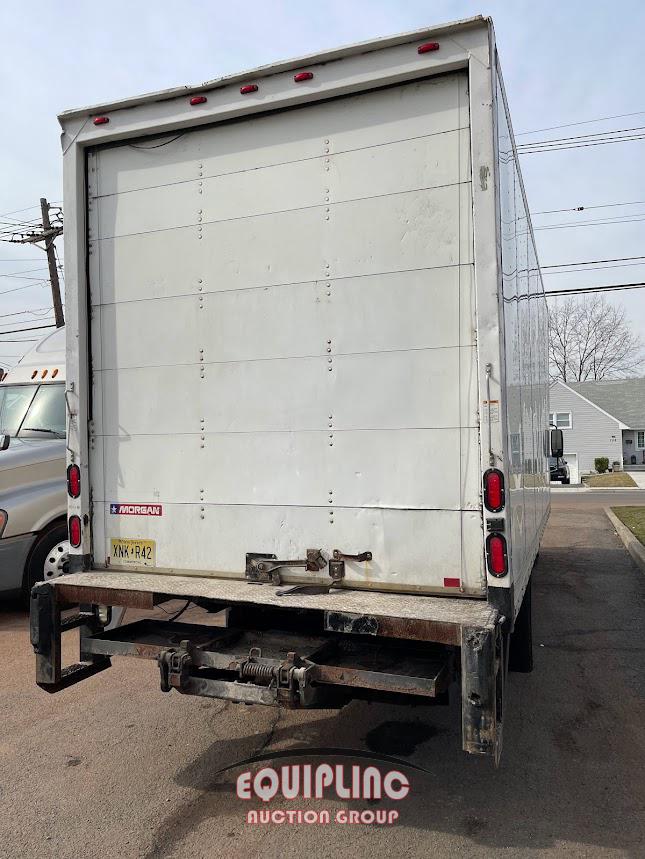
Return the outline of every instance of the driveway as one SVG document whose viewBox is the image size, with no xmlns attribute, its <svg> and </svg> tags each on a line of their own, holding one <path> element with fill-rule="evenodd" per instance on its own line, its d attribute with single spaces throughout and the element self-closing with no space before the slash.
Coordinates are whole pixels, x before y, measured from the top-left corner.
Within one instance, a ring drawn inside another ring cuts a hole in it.
<svg viewBox="0 0 645 859">
<path fill-rule="evenodd" d="M 609 494 L 588 492 L 557 496 L 534 577 L 535 671 L 530 675 L 512 675 L 502 763 L 496 771 L 489 761 L 465 756 L 460 751 L 458 701 L 449 708 L 355 703 L 340 711 L 287 712 L 160 693 L 155 665 L 137 660 L 117 660 L 110 670 L 53 697 L 35 687 L 26 616 L 17 609 L 0 612 L 0 654 L 2 669 L 0 756 L 0 857 L 110 858 L 115 857 L 323 857 L 345 855 L 377 857 L 561 857 L 640 857 L 645 855 L 645 577 L 637 571 L 601 510 Z M 218 770 L 255 753 L 320 746 L 365 749 L 402 758 L 422 769 L 409 771 L 412 792 L 398 807 L 401 817 L 395 826 L 247 826 L 244 803 L 235 796 L 235 770 L 219 775 Z"/>
<path fill-rule="evenodd" d="M 639 488 L 645 489 L 645 471 L 628 471 L 629 474 Z"/>
</svg>

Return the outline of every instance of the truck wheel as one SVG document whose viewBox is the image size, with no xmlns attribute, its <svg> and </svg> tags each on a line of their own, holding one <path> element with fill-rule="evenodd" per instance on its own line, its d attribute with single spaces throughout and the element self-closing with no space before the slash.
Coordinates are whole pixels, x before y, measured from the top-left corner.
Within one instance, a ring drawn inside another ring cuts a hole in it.
<svg viewBox="0 0 645 859">
<path fill-rule="evenodd" d="M 565 485 L 569 485 L 570 483 L 570 478 L 565 478 L 562 480 L 562 484 Z"/>
<path fill-rule="evenodd" d="M 56 577 L 67 572 L 69 559 L 69 547 L 67 527 L 66 523 L 55 523 L 40 534 L 33 547 L 27 562 L 23 579 L 23 595 L 28 598 L 32 587 L 37 582 Z"/>
<path fill-rule="evenodd" d="M 520 610 L 516 618 L 514 629 L 510 638 L 509 663 L 509 671 L 525 673 L 530 673 L 533 668 L 532 625 L 531 596 L 531 579 L 529 579 Z"/>
</svg>

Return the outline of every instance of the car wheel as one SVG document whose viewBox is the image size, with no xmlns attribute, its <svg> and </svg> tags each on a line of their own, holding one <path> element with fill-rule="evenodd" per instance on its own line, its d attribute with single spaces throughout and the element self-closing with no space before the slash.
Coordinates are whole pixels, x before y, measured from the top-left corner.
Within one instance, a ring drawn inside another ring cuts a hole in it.
<svg viewBox="0 0 645 859">
<path fill-rule="evenodd" d="M 52 526 L 41 533 L 35 543 L 28 560 L 25 570 L 23 588 L 24 595 L 28 597 L 33 585 L 40 581 L 51 579 L 68 572 L 69 556 L 69 545 L 67 527 L 65 523 L 60 523 Z"/>
</svg>

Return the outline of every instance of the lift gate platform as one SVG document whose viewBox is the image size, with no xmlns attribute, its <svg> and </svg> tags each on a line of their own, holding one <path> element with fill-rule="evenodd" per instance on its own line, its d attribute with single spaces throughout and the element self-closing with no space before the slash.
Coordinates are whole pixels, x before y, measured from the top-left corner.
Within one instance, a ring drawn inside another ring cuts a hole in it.
<svg viewBox="0 0 645 859">
<path fill-rule="evenodd" d="M 355 697 L 394 699 L 409 695 L 421 700 L 442 699 L 455 675 L 462 674 L 463 745 L 466 751 L 497 756 L 500 742 L 505 651 L 501 617 L 485 600 L 434 597 L 305 586 L 278 587 L 230 579 L 102 571 L 69 574 L 34 586 L 31 597 L 31 637 L 36 656 L 38 686 L 55 693 L 111 666 L 111 656 L 133 656 L 157 661 L 162 690 L 242 702 L 295 707 L 340 706 Z M 221 627 L 148 617 L 110 628 L 108 605 L 148 611 L 170 599 L 185 599 L 220 615 Z M 61 657 L 61 633 L 74 628 L 80 629 L 80 657 L 78 663 L 63 668 Z"/>
</svg>

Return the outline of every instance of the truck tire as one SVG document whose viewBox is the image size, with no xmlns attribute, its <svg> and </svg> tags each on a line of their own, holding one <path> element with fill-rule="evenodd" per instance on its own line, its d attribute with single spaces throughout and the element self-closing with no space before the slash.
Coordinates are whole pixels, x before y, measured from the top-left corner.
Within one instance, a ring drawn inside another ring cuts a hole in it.
<svg viewBox="0 0 645 859">
<path fill-rule="evenodd" d="M 532 579 L 529 579 L 520 609 L 515 621 L 514 629 L 510 637 L 509 664 L 509 671 L 525 673 L 530 673 L 533 667 L 532 626 L 531 593 Z"/>
<path fill-rule="evenodd" d="M 69 550 L 67 526 L 65 522 L 57 522 L 44 529 L 36 540 L 27 561 L 23 578 L 23 596 L 28 599 L 31 589 L 34 584 L 47 578 L 53 578 L 65 572 L 65 566 L 68 562 Z"/>
<path fill-rule="evenodd" d="M 570 478 L 565 478 L 562 480 L 562 484 L 565 485 L 569 485 L 570 483 Z"/>
</svg>

